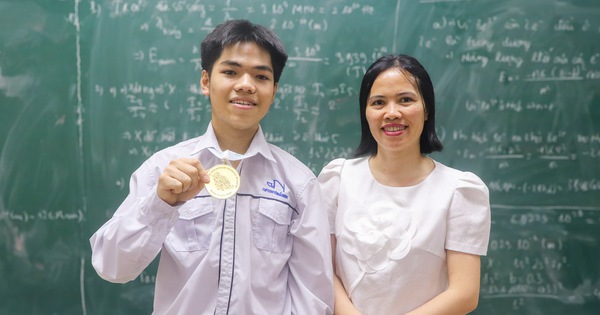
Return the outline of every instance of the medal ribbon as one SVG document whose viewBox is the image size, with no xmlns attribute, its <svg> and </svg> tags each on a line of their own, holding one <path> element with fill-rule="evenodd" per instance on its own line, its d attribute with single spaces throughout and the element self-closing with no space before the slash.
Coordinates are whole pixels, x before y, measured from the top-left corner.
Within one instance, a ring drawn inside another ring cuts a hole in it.
<svg viewBox="0 0 600 315">
<path fill-rule="evenodd" d="M 222 151 L 220 149 L 212 147 L 207 148 L 218 158 L 222 160 L 224 164 L 231 166 L 232 166 L 230 161 L 233 161 L 242 160 L 246 158 L 250 157 L 253 155 L 244 154 L 240 154 L 233 151 L 228 150 Z"/>
</svg>

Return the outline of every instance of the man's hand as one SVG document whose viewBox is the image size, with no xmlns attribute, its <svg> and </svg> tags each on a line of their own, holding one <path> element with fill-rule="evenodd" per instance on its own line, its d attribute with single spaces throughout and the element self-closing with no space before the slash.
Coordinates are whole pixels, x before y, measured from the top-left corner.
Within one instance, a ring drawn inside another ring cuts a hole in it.
<svg viewBox="0 0 600 315">
<path fill-rule="evenodd" d="M 172 206 L 180 202 L 188 201 L 198 194 L 210 180 L 206 170 L 203 167 L 199 160 L 191 158 L 181 158 L 176 160 L 172 160 L 160 176 L 158 181 L 157 192 L 158 196 L 164 201 Z"/>
</svg>

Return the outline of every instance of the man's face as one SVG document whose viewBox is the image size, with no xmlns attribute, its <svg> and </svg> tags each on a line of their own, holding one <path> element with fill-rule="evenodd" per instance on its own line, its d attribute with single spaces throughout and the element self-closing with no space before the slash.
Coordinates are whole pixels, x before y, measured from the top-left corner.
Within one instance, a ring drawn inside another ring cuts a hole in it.
<svg viewBox="0 0 600 315">
<path fill-rule="evenodd" d="M 241 133 L 249 132 L 253 134 L 258 130 L 259 123 L 268 111 L 274 99 L 277 87 L 274 81 L 273 68 L 269 52 L 252 42 L 233 44 L 225 48 L 220 56 L 215 62 L 210 77 L 206 70 L 202 71 L 201 85 L 203 94 L 209 96 L 212 107 L 212 123 L 217 135 L 228 135 L 235 136 Z"/>
</svg>

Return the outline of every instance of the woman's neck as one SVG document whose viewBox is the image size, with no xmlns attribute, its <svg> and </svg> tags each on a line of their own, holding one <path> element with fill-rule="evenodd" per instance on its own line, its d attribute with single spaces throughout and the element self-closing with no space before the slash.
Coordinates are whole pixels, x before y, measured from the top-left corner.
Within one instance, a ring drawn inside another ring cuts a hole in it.
<svg viewBox="0 0 600 315">
<path fill-rule="evenodd" d="M 371 172 L 375 179 L 382 184 L 387 186 L 400 187 L 413 186 L 423 181 L 433 170 L 435 166 L 432 159 L 420 153 L 416 154 L 389 154 L 384 152 L 380 152 L 369 159 L 369 164 Z"/>
</svg>

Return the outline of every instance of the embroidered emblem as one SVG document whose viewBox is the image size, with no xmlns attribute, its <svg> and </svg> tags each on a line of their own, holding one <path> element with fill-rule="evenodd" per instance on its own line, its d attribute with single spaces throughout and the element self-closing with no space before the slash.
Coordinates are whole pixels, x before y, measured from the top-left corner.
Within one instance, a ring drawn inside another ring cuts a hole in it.
<svg viewBox="0 0 600 315">
<path fill-rule="evenodd" d="M 277 195 L 278 196 L 287 199 L 289 198 L 287 194 L 286 193 L 286 188 L 285 184 L 282 183 L 278 180 L 274 179 L 271 181 L 267 181 L 266 183 L 269 188 L 265 187 L 261 189 L 265 192 Z"/>
</svg>

